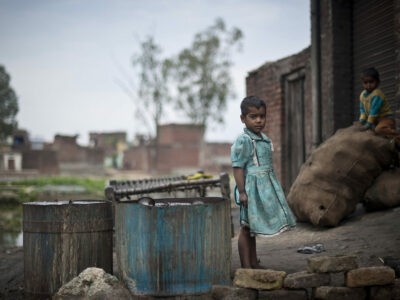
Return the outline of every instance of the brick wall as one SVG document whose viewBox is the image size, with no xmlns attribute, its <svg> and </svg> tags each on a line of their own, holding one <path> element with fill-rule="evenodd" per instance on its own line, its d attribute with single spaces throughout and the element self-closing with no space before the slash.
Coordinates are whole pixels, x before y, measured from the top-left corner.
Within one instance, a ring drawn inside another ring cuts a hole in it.
<svg viewBox="0 0 400 300">
<path fill-rule="evenodd" d="M 192 144 L 183 144 L 179 145 L 172 144 L 168 145 L 160 145 L 159 147 L 157 169 L 158 173 L 166 174 L 188 170 L 189 171 L 194 171 L 200 168 L 200 145 Z"/>
<path fill-rule="evenodd" d="M 205 156 L 204 164 L 202 168 L 206 173 L 213 173 L 228 172 L 228 173 L 232 172 L 232 168 L 231 164 L 230 155 L 232 143 L 206 143 L 204 148 L 205 153 L 204 158 Z"/>
<path fill-rule="evenodd" d="M 124 152 L 123 164 L 123 168 L 126 169 L 137 170 L 141 170 L 146 172 L 150 172 L 149 165 L 149 161 L 147 147 L 144 145 L 140 145 L 138 146 L 129 148 L 129 149 Z"/>
<path fill-rule="evenodd" d="M 56 135 L 54 139 L 53 145 L 51 146 L 52 150 L 58 151 L 58 158 L 60 163 L 67 162 L 79 162 L 85 160 L 85 153 L 80 148 L 76 141 L 77 136 L 66 136 Z"/>
<path fill-rule="evenodd" d="M 167 125 L 159 126 L 159 145 L 164 145 L 192 143 L 196 143 L 196 144 L 200 143 L 203 139 L 204 134 L 204 130 L 203 126 L 199 125 L 189 124 L 169 124 Z"/>
<path fill-rule="evenodd" d="M 400 0 L 396 0 L 395 2 L 394 0 L 394 10 L 395 26 L 396 48 L 400 50 Z M 396 107 L 393 108 L 395 111 L 397 127 L 400 131 L 400 84 L 396 85 L 396 90 L 394 102 Z M 394 79 L 398 83 L 400 82 L 400 51 L 398 50 L 397 49 L 396 56 L 396 61 L 395 59 L 394 63 L 396 66 L 397 74 L 395 78 Z"/>
<path fill-rule="evenodd" d="M 310 154 L 312 143 L 311 105 L 311 78 L 310 47 L 294 55 L 274 62 L 270 62 L 265 64 L 259 68 L 249 73 L 246 79 L 246 94 L 258 96 L 266 101 L 267 105 L 267 123 L 264 132 L 273 142 L 275 150 L 274 155 L 274 167 L 276 175 L 281 183 L 283 182 L 285 163 L 283 149 L 285 147 L 284 134 L 285 127 L 284 120 L 284 99 L 282 81 L 285 76 L 297 70 L 304 68 L 305 76 L 304 89 L 305 117 L 305 121 L 306 156 Z"/>
<path fill-rule="evenodd" d="M 22 169 L 33 169 L 38 170 L 42 174 L 59 174 L 59 169 L 58 152 L 51 150 L 24 150 L 22 153 L 23 157 L 22 164 Z"/>
<path fill-rule="evenodd" d="M 159 134 L 158 157 L 156 160 L 156 151 L 154 143 L 144 144 L 132 147 L 124 152 L 124 168 L 129 169 L 134 169 L 152 173 L 156 172 L 160 174 L 180 173 L 184 174 L 202 169 L 206 172 L 219 172 L 224 171 L 224 160 L 228 161 L 230 170 L 230 143 L 204 143 L 204 130 L 203 126 L 188 124 L 167 124 L 159 127 Z"/>
</svg>

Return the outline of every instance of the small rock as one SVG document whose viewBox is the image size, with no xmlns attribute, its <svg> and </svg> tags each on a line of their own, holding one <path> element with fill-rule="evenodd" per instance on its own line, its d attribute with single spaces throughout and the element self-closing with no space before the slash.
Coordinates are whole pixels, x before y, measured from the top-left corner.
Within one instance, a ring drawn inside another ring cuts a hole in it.
<svg viewBox="0 0 400 300">
<path fill-rule="evenodd" d="M 317 300 L 362 300 L 366 299 L 367 295 L 365 289 L 361 288 L 338 287 L 326 286 L 322 286 L 313 289 L 313 299 Z"/>
<path fill-rule="evenodd" d="M 311 288 L 314 287 L 328 285 L 330 284 L 330 276 L 329 274 L 321 273 L 320 274 L 316 273 L 309 273 L 305 271 L 304 272 L 300 272 L 289 274 L 284 280 L 284 288 L 295 289 Z"/>
<path fill-rule="evenodd" d="M 378 267 L 369 267 L 352 270 L 346 273 L 346 286 L 351 287 L 358 287 L 379 285 L 383 285 L 390 284 L 394 283 L 395 277 L 395 273 L 393 269 L 383 266 Z"/>
<path fill-rule="evenodd" d="M 107 273 L 102 269 L 93 267 L 86 269 L 70 281 L 62 286 L 57 293 L 53 296 L 53 300 L 85 299 L 89 300 L 93 299 L 133 299 L 128 289 L 114 276 Z"/>
<path fill-rule="evenodd" d="M 280 289 L 283 285 L 283 279 L 286 275 L 286 273 L 282 271 L 255 269 L 237 269 L 235 273 L 235 278 L 234 276 L 233 284 L 238 287 L 266 290 Z"/>
<path fill-rule="evenodd" d="M 346 271 L 354 269 L 358 267 L 357 256 L 353 255 L 338 255 L 334 256 L 323 256 L 308 258 L 308 273 L 320 273 L 335 272 L 339 272 Z"/>
</svg>

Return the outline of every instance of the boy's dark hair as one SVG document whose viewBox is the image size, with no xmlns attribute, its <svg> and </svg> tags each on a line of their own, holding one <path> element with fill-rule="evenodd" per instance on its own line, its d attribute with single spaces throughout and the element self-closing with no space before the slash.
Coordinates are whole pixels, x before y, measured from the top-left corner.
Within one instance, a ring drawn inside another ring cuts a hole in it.
<svg viewBox="0 0 400 300">
<path fill-rule="evenodd" d="M 361 78 L 370 77 L 371 77 L 377 80 L 378 81 L 380 81 L 380 77 L 379 73 L 373 66 L 362 71 L 361 76 Z"/>
<path fill-rule="evenodd" d="M 255 96 L 248 96 L 243 99 L 240 106 L 242 115 L 245 116 L 250 112 L 249 107 L 254 107 L 258 109 L 263 106 L 266 110 L 266 103 L 261 99 Z"/>
</svg>

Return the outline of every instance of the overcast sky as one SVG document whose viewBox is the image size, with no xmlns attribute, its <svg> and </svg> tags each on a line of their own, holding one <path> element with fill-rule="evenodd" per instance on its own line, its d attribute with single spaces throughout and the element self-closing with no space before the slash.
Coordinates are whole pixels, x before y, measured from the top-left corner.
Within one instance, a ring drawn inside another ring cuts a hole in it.
<svg viewBox="0 0 400 300">
<path fill-rule="evenodd" d="M 73 135 L 79 134 L 79 144 L 87 145 L 89 132 L 127 131 L 129 141 L 138 133 L 146 133 L 143 125 L 135 119 L 135 109 L 133 103 L 116 82 L 127 74 L 135 81 L 135 74 L 130 65 L 132 54 L 138 51 L 138 40 L 151 35 L 163 50 L 163 57 L 172 56 L 191 44 L 194 34 L 212 25 L 217 17 L 221 17 L 229 28 L 236 26 L 244 32 L 243 50 L 233 56 L 234 65 L 232 69 L 236 98 L 229 100 L 225 118 L 225 125 L 211 126 L 206 135 L 208 141 L 233 141 L 242 130 L 239 105 L 245 94 L 245 79 L 248 72 L 259 67 L 268 61 L 273 61 L 297 53 L 310 45 L 310 23 L 309 0 L 212 0 L 149 0 L 145 1 L 129 0 L 0 0 L 0 62 L 11 76 L 11 84 L 19 99 L 20 110 L 17 116 L 19 127 L 28 130 L 30 136 L 52 142 L 55 134 Z M 166 123 L 188 121 L 174 113 L 168 113 L 162 121 Z"/>
</svg>

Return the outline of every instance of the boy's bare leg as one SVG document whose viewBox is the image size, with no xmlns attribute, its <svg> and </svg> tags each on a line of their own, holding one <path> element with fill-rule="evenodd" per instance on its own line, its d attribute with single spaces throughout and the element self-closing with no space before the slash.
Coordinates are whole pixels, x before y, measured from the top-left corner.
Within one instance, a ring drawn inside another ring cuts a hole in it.
<svg viewBox="0 0 400 300">
<path fill-rule="evenodd" d="M 382 118 L 378 123 L 375 128 L 375 132 L 380 135 L 385 136 L 389 138 L 393 138 L 399 133 L 396 133 L 395 128 L 395 120 L 392 118 Z"/>
<path fill-rule="evenodd" d="M 251 262 L 251 240 L 250 233 L 249 229 L 245 227 L 241 227 L 238 239 L 238 249 L 242 268 L 250 268 L 252 267 Z"/>
</svg>

